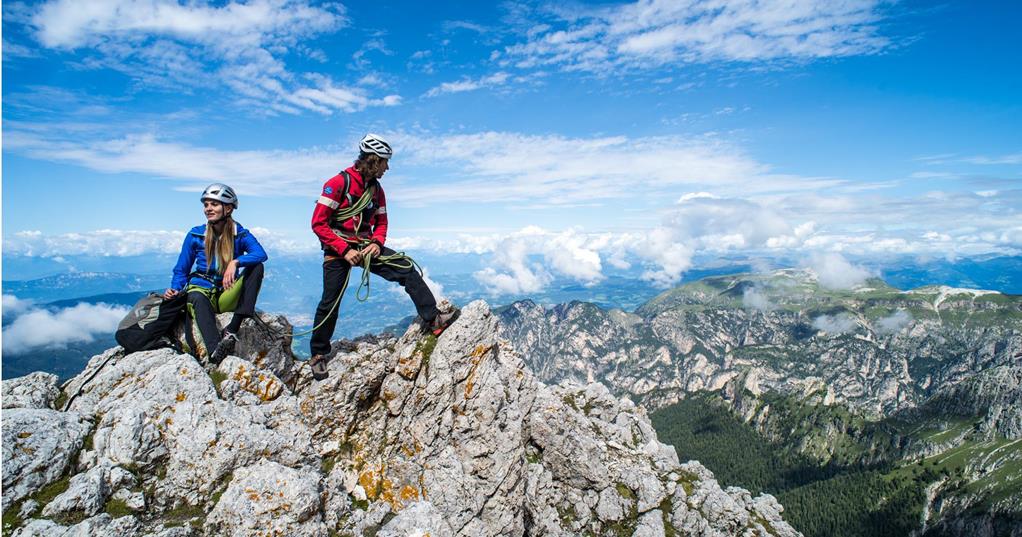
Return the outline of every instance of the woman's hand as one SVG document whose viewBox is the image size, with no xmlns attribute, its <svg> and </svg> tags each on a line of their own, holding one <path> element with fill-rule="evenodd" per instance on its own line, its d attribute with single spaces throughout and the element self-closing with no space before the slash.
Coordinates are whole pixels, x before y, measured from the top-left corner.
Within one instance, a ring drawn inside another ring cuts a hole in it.
<svg viewBox="0 0 1022 537">
<path fill-rule="evenodd" d="M 223 280 L 223 284 L 225 289 L 229 289 L 235 284 L 236 280 L 236 276 L 238 265 L 237 260 L 231 260 L 227 265 L 224 272 Z"/>
<path fill-rule="evenodd" d="M 179 292 L 179 291 L 173 289 L 167 288 L 163 294 L 163 298 L 168 300 L 171 299 L 176 296 Z"/>
</svg>

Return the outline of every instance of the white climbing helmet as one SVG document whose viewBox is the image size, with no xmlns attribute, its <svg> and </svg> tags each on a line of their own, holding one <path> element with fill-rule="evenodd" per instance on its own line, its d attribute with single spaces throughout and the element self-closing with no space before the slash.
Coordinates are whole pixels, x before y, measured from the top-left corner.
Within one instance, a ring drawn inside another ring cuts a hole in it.
<svg viewBox="0 0 1022 537">
<path fill-rule="evenodd" d="M 215 183 L 208 186 L 203 192 L 201 197 L 201 201 L 210 200 L 218 201 L 226 205 L 233 205 L 236 210 L 238 207 L 238 199 L 233 189 L 227 185 L 220 183 Z"/>
<path fill-rule="evenodd" d="M 388 159 L 394 154 L 390 144 L 380 136 L 372 133 L 368 133 L 361 140 L 359 146 L 360 151 L 364 153 L 368 153 L 377 155 L 385 159 Z"/>
</svg>

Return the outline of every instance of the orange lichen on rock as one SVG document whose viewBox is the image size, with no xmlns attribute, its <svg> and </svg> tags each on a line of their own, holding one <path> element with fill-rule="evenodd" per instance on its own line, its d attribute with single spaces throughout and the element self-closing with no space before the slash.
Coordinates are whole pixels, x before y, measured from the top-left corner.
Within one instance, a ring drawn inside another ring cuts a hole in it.
<svg viewBox="0 0 1022 537">
<path fill-rule="evenodd" d="M 420 494 L 419 490 L 417 488 L 410 485 L 406 485 L 401 488 L 400 493 L 400 498 L 402 502 L 414 502 L 419 500 Z"/>
<path fill-rule="evenodd" d="M 492 350 L 493 346 L 488 346 L 478 345 L 470 355 L 471 359 L 471 368 L 466 379 L 465 392 L 465 398 L 467 399 L 471 396 L 474 386 L 474 381 L 477 369 L 482 360 L 488 352 Z"/>
</svg>

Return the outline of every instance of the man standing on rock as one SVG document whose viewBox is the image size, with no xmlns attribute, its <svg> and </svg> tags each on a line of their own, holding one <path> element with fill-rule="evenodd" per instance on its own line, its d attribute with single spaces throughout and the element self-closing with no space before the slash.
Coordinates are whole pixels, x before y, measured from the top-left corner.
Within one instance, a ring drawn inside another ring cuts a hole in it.
<svg viewBox="0 0 1022 537">
<path fill-rule="evenodd" d="M 368 134 L 360 140 L 358 158 L 353 165 L 328 180 L 324 185 L 312 216 L 312 228 L 319 239 L 324 252 L 323 269 L 323 294 L 316 311 L 312 336 L 310 365 L 315 379 L 322 380 L 328 376 L 326 365 L 331 348 L 330 339 L 335 329 L 341 298 L 346 288 L 351 268 L 357 265 L 385 279 L 402 285 L 414 304 L 425 326 L 437 336 L 458 317 L 458 309 L 442 314 L 437 308 L 437 303 L 411 259 L 384 246 L 388 227 L 386 200 L 380 180 L 389 168 L 389 160 L 393 154 L 391 145 L 378 135 Z"/>
</svg>

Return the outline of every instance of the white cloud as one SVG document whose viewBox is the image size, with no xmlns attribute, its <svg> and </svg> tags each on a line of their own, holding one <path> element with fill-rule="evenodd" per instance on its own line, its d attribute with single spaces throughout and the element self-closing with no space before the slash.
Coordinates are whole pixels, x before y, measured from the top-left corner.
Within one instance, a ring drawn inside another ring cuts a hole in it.
<svg viewBox="0 0 1022 537">
<path fill-rule="evenodd" d="M 20 299 L 14 295 L 6 294 L 2 294 L 2 311 L 4 316 L 16 316 L 31 308 L 33 304 L 32 300 Z"/>
<path fill-rule="evenodd" d="M 311 73 L 297 73 L 288 69 L 284 59 L 293 50 L 323 62 L 323 53 L 303 46 L 304 40 L 335 32 L 349 24 L 344 7 L 337 3 L 313 4 L 305 0 L 255 0 L 243 3 L 234 1 L 219 5 L 205 2 L 180 3 L 175 0 L 111 0 L 84 4 L 73 0 L 53 0 L 38 7 L 28 21 L 39 43 L 54 51 L 85 51 L 79 67 L 118 70 L 146 85 L 175 91 L 226 87 L 235 92 L 238 105 L 249 105 L 262 113 L 294 113 L 313 111 L 324 114 L 358 111 L 370 106 L 389 106 L 401 102 L 397 95 L 371 99 L 363 88 L 337 86 L 329 78 Z"/>
<path fill-rule="evenodd" d="M 4 238 L 3 247 L 5 255 L 17 255 L 29 257 L 41 257 L 60 260 L 65 256 L 84 256 L 123 257 L 150 254 L 179 254 L 185 231 L 149 230 L 119 230 L 105 229 L 96 231 L 54 234 L 47 234 L 37 231 L 21 231 Z M 273 254 L 295 254 L 312 253 L 319 250 L 319 243 L 311 234 L 296 239 L 284 234 L 255 226 L 250 230 L 258 239 L 263 247 Z"/>
<path fill-rule="evenodd" d="M 64 348 L 71 343 L 86 343 L 92 341 L 100 334 L 113 334 L 120 320 L 128 313 L 128 308 L 103 304 L 80 304 L 54 312 L 38 309 L 22 314 L 3 330 L 3 353 L 18 354 L 37 349 L 47 349 Z"/>
<path fill-rule="evenodd" d="M 746 193 L 816 189 L 842 184 L 838 180 L 771 175 L 767 166 L 749 157 L 736 145 L 709 138 L 689 138 L 677 136 L 647 137 L 608 136 L 589 138 L 575 138 L 553 135 L 528 135 L 501 131 L 440 136 L 392 135 L 404 158 L 413 166 L 430 168 L 452 179 L 441 184 L 424 184 L 402 188 L 404 197 L 425 204 L 435 201 L 504 202 L 539 200 L 551 204 L 570 204 L 606 199 L 635 199 L 637 192 L 652 196 L 665 189 L 683 186 L 709 188 L 719 193 Z"/>
<path fill-rule="evenodd" d="M 850 289 L 863 284 L 870 275 L 868 270 L 850 263 L 841 255 L 837 253 L 821 253 L 812 256 L 809 262 L 809 266 L 817 276 L 820 286 L 831 289 Z"/>
<path fill-rule="evenodd" d="M 15 127 L 5 133 L 4 148 L 49 161 L 68 162 L 107 173 L 140 173 L 152 176 L 189 180 L 195 188 L 232 176 L 232 186 L 256 195 L 282 194 L 291 195 L 318 191 L 325 174 L 336 169 L 342 150 L 326 148 L 288 151 L 284 150 L 249 151 L 220 150 L 164 140 L 150 134 L 132 135 L 121 138 L 92 138 L 92 133 L 60 133 L 58 125 L 43 132 Z"/>
<path fill-rule="evenodd" d="M 435 97 L 443 94 L 452 93 L 457 93 L 476 90 L 481 88 L 499 86 L 503 85 L 509 80 L 509 74 L 505 72 L 499 72 L 494 74 L 476 79 L 466 78 L 453 82 L 445 82 L 427 91 L 425 97 Z"/>
<path fill-rule="evenodd" d="M 898 310 L 890 315 L 877 320 L 875 324 L 878 333 L 883 334 L 891 334 L 899 331 L 910 323 L 913 319 L 910 313 L 905 310 Z"/>
<path fill-rule="evenodd" d="M 772 311 L 778 307 L 770 301 L 768 296 L 759 288 L 754 286 L 745 289 L 743 293 L 743 305 L 745 308 L 763 311 Z"/>
<path fill-rule="evenodd" d="M 692 256 L 698 252 L 745 251 L 759 249 L 797 248 L 811 235 L 815 223 L 809 222 L 792 227 L 788 218 L 769 208 L 752 201 L 735 198 L 722 198 L 701 193 L 683 196 L 665 217 L 663 223 L 646 235 L 637 237 L 635 255 L 659 266 L 645 272 L 642 277 L 664 287 L 675 284 L 691 265 Z"/>
<path fill-rule="evenodd" d="M 630 138 L 625 136 L 585 138 L 488 132 L 474 134 L 437 136 L 384 133 L 394 144 L 403 168 L 392 171 L 434 178 L 413 183 L 394 182 L 387 192 L 410 204 L 542 201 L 554 205 L 569 205 L 597 200 L 633 198 L 637 190 L 652 198 L 659 192 L 681 186 L 712 187 L 717 193 L 742 193 L 818 189 L 842 183 L 836 180 L 770 175 L 767 167 L 745 155 L 741 149 L 723 141 L 677 137 Z M 326 170 L 334 170 L 344 155 L 350 155 L 355 144 L 288 150 L 223 150 L 170 140 L 147 132 L 111 137 L 102 124 L 38 124 L 10 122 L 5 123 L 4 149 L 40 159 L 70 163 L 109 173 L 127 172 L 194 181 L 193 187 L 230 176 L 235 186 L 257 195 L 296 195 L 318 190 Z M 303 95 L 303 106 L 345 106 L 341 97 L 312 92 Z M 636 148 L 642 148 L 641 158 L 637 158 Z"/>
<path fill-rule="evenodd" d="M 678 204 L 683 203 L 694 199 L 705 198 L 714 199 L 718 199 L 719 197 L 711 193 L 705 192 L 695 192 L 693 193 L 687 193 L 681 196 L 677 201 Z"/>
<path fill-rule="evenodd" d="M 573 230 L 551 233 L 533 225 L 506 237 L 497 244 L 491 259 L 491 265 L 475 273 L 474 277 L 494 294 L 509 294 L 530 293 L 540 291 L 553 280 L 555 275 L 571 278 L 587 284 L 595 283 L 603 279 L 601 258 L 598 250 L 606 243 L 599 237 L 593 238 Z"/>
<path fill-rule="evenodd" d="M 527 42 L 506 47 L 500 55 L 504 64 L 525 68 L 552 65 L 567 69 L 599 72 L 619 67 L 642 69 L 668 64 L 722 61 L 752 62 L 778 60 L 804 60 L 878 53 L 890 46 L 890 40 L 880 34 L 877 25 L 882 19 L 883 2 L 876 0 L 854 0 L 838 3 L 813 0 L 798 0 L 781 3 L 744 0 L 724 3 L 702 0 L 641 0 L 634 3 L 607 7 L 554 11 L 555 18 L 529 31 Z"/>
<path fill-rule="evenodd" d="M 4 253 L 34 257 L 51 257 L 86 255 L 122 257 L 154 253 L 177 254 L 180 250 L 184 235 L 184 231 L 149 231 L 115 230 L 106 229 L 89 232 L 56 234 L 44 234 L 38 231 L 22 231 L 4 238 L 3 245 Z"/>
<path fill-rule="evenodd" d="M 1005 165 L 1018 164 L 1022 163 L 1022 152 L 1010 154 L 992 157 L 988 156 L 976 156 L 963 159 L 963 162 L 979 165 Z"/>
<path fill-rule="evenodd" d="M 857 327 L 857 322 L 853 317 L 846 313 L 841 313 L 836 315 L 822 315 L 818 317 L 813 321 L 812 326 L 817 329 L 825 332 L 831 335 L 838 335 L 847 333 L 852 331 Z"/>
</svg>

